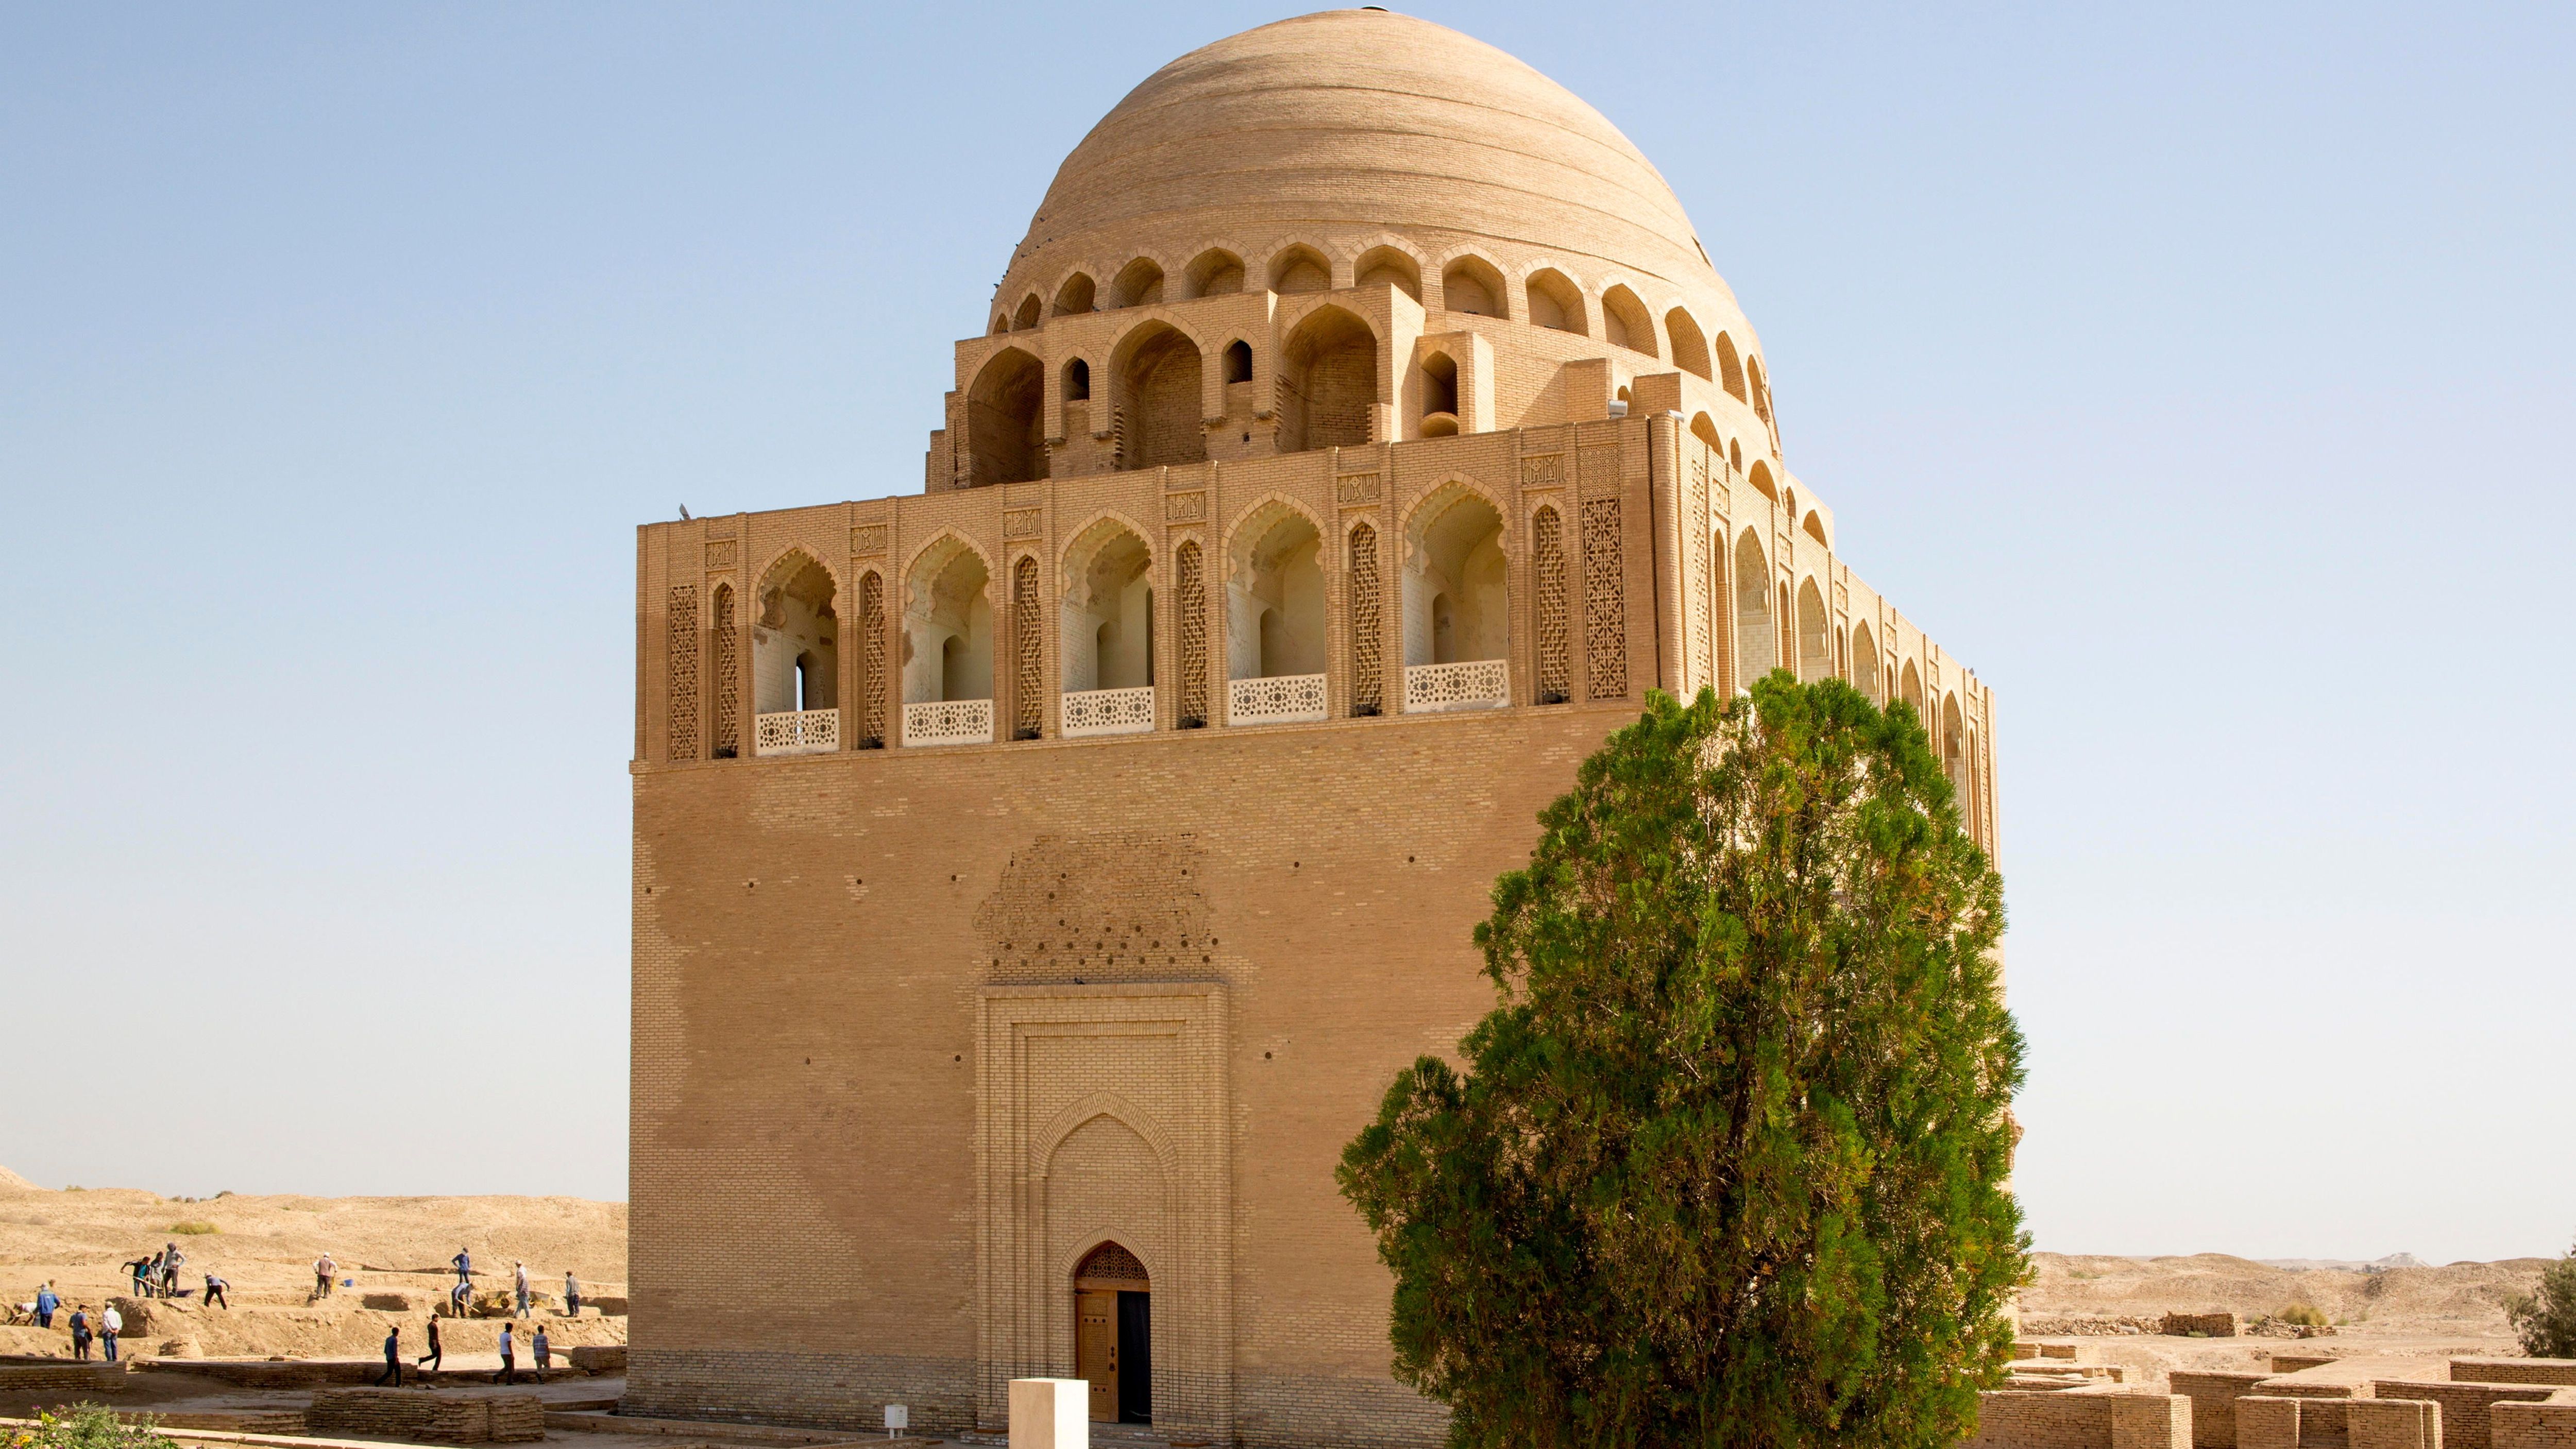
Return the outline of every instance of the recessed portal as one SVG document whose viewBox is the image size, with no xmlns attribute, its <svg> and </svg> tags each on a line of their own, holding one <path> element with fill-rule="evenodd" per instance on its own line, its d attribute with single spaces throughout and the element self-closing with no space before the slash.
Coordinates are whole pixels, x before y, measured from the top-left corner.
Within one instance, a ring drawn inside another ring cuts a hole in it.
<svg viewBox="0 0 2576 1449">
<path fill-rule="evenodd" d="M 1114 1241 L 1101 1244 L 1086 1257 L 1075 1272 L 1076 1374 L 1089 1383 L 1090 1418 L 1096 1422 L 1152 1423 L 1152 1376 L 1150 1286 L 1144 1265 L 1129 1251 Z"/>
</svg>

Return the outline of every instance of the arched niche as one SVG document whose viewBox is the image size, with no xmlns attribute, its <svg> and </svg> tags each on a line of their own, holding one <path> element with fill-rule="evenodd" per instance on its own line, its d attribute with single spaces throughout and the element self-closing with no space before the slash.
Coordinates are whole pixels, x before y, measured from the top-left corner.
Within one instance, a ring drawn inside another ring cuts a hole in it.
<svg viewBox="0 0 2576 1449">
<path fill-rule="evenodd" d="M 1126 335 L 1113 354 L 1121 434 L 1120 465 L 1123 470 L 1205 461 L 1205 432 L 1201 422 L 1201 353 L 1192 338 L 1165 323 L 1153 320 Z"/>
<path fill-rule="evenodd" d="M 1228 678 L 1233 680 L 1321 674 L 1326 670 L 1327 611 L 1319 529 L 1309 516 L 1281 502 L 1266 504 L 1239 526 L 1229 547 L 1225 580 Z"/>
<path fill-rule="evenodd" d="M 835 608 L 836 585 L 831 573 L 818 561 L 802 551 L 791 551 L 772 564 L 758 585 L 753 633 L 752 685 L 756 715 L 837 708 L 839 624 Z"/>
<path fill-rule="evenodd" d="M 1299 452 L 1335 446 L 1358 446 L 1371 442 L 1371 416 L 1378 393 L 1378 339 L 1367 323 L 1343 307 L 1322 306 L 1299 322 L 1280 351 L 1281 381 L 1278 445 L 1281 452 Z"/>
<path fill-rule="evenodd" d="M 1405 662 L 1408 667 L 1506 658 L 1509 610 L 1508 573 L 1501 516 L 1492 503 L 1471 489 L 1454 484 L 1437 491 L 1416 508 L 1406 526 L 1402 601 Z"/>
<path fill-rule="evenodd" d="M 977 487 L 1047 478 L 1050 460 L 1044 437 L 1043 367 L 1034 356 L 1014 345 L 987 361 L 968 389 L 967 414 L 971 484 Z"/>
</svg>

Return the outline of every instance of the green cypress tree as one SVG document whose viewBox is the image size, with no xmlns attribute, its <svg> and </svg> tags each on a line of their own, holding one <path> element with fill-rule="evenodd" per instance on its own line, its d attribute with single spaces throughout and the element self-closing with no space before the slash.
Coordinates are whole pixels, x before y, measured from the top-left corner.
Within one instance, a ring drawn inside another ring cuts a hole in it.
<svg viewBox="0 0 2576 1449">
<path fill-rule="evenodd" d="M 2535 1294 L 2517 1295 L 2507 1303 L 2507 1315 L 2525 1353 L 2533 1357 L 2555 1358 L 2576 1357 L 2576 1246 L 2568 1254 L 2544 1267 Z"/>
<path fill-rule="evenodd" d="M 1337 1174 L 1395 1275 L 1391 1326 L 1396 1376 L 1452 1408 L 1451 1443 L 1480 1449 L 1692 1445 L 1749 1449 L 1817 1445 L 1945 1449 L 1975 1425 L 1976 1389 L 1999 1381 L 2011 1338 L 2006 1313 L 2029 1268 L 2018 1208 L 2007 1189 L 2023 1044 L 2002 999 L 1994 953 L 2003 927 L 2000 878 L 1960 828 L 1950 788 L 1909 705 L 1879 709 L 1839 680 L 1802 686 L 1780 671 L 1728 705 L 1706 692 L 1687 707 L 1662 694 L 1582 765 L 1575 790 L 1547 807 L 1528 868 L 1503 876 L 1477 938 L 1502 1003 L 1464 1039 L 1465 1071 L 1428 1056 L 1400 1075 Z"/>
</svg>

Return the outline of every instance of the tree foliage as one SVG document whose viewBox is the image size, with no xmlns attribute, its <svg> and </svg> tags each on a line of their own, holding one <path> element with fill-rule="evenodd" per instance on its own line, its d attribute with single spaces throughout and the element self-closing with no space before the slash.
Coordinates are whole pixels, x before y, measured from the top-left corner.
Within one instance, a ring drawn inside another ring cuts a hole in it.
<svg viewBox="0 0 2576 1449">
<path fill-rule="evenodd" d="M 2576 1358 L 2576 1247 L 2571 1247 L 2569 1254 L 2545 1266 L 2535 1294 L 2517 1296 L 2507 1304 L 2508 1319 L 2517 1334 L 2524 1352 L 2531 1357 Z"/>
<path fill-rule="evenodd" d="M 1879 708 L 1838 680 L 1801 686 L 1783 671 L 1725 706 L 1707 691 L 1687 707 L 1662 694 L 1582 765 L 1574 791 L 1548 806 L 1528 868 L 1501 877 L 1476 938 L 1502 1001 L 1464 1040 L 1465 1070 L 1427 1055 L 1397 1077 L 1376 1120 L 1347 1147 L 1338 1177 L 1395 1276 L 1391 1330 L 1397 1376 L 1451 1407 L 1455 1446 L 1949 1446 L 1974 1424 L 1976 1387 L 1997 1381 L 2010 1349 L 2006 1310 L 2028 1267 L 2018 1208 L 2006 1188 L 2023 1046 L 2002 1001 L 1994 955 L 2003 925 L 2000 879 L 1959 826 L 1950 789 L 1910 706 Z"/>
</svg>

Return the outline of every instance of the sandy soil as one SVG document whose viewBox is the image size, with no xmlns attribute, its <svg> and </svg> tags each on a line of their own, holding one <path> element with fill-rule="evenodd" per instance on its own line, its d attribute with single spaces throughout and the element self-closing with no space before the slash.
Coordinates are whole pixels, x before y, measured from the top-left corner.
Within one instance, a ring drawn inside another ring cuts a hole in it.
<svg viewBox="0 0 2576 1449">
<path fill-rule="evenodd" d="M 124 1338 L 128 1354 L 152 1354 L 165 1343 L 178 1346 L 173 1357 L 377 1357 L 388 1324 L 401 1323 L 405 1344 L 418 1344 L 422 1323 L 454 1278 L 447 1264 L 460 1247 L 471 1249 L 481 1288 L 506 1288 L 513 1260 L 524 1260 L 544 1303 L 559 1310 L 564 1271 L 577 1274 L 586 1299 L 625 1294 L 626 1206 L 571 1198 L 478 1197 L 342 1198 L 231 1195 L 195 1202 L 132 1189 L 42 1190 L 0 1170 L 0 1298 L 12 1304 L 31 1300 L 39 1283 L 50 1280 L 66 1302 L 97 1306 L 130 1288 L 122 1264 L 176 1241 L 188 1260 L 179 1286 L 200 1291 L 208 1270 L 228 1279 L 231 1310 L 203 1308 L 193 1299 L 156 1302 Z M 588 1312 L 579 1320 L 552 1319 L 550 1338 L 558 1348 L 625 1341 L 625 1321 Z M 57 1315 L 55 1329 L 0 1328 L 0 1353 L 68 1353 L 67 1315 Z M 492 1352 L 497 1321 L 468 1319 L 443 1330 L 450 1356 Z M 327 1250 L 353 1285 L 318 1303 L 308 1303 L 314 1258 Z M 401 1293 L 411 1301 L 408 1311 L 365 1311 L 359 1301 L 368 1293 Z M 212 1232 L 178 1233 L 181 1223 L 211 1226 Z"/>
<path fill-rule="evenodd" d="M 2545 1260 L 2536 1258 L 2364 1271 L 2328 1269 L 2287 1270 L 2224 1254 L 2146 1258 L 2034 1254 L 2038 1278 L 2021 1296 L 2023 1315 L 2153 1316 L 2168 1312 L 2234 1312 L 2248 1321 L 2302 1302 L 2320 1309 L 2338 1328 L 2338 1336 L 2463 1336 L 2481 1339 L 2511 1336 L 2503 1308 L 2511 1295 L 2533 1291 Z"/>
</svg>

